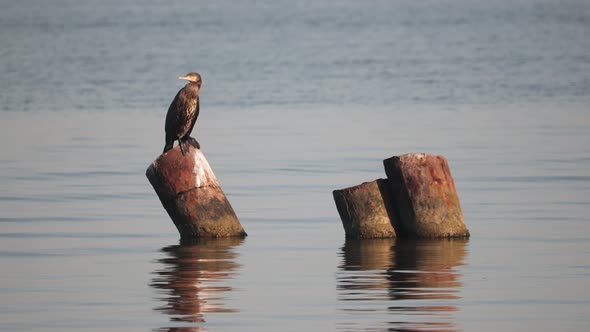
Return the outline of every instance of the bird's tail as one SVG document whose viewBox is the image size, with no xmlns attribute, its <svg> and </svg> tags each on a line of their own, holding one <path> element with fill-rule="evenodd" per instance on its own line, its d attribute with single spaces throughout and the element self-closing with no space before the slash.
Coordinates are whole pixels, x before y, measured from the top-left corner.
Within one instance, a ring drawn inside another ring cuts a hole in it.
<svg viewBox="0 0 590 332">
<path fill-rule="evenodd" d="M 168 151 L 173 148 L 173 140 L 172 142 L 168 142 L 166 143 L 162 153 L 166 153 Z"/>
</svg>

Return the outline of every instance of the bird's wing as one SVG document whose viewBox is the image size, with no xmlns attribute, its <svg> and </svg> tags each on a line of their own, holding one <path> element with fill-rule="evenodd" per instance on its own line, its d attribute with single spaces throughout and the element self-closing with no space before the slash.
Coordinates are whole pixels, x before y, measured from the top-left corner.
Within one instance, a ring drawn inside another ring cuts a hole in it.
<svg viewBox="0 0 590 332">
<path fill-rule="evenodd" d="M 172 133 L 177 126 L 178 121 L 177 112 L 178 105 L 179 101 L 179 97 L 183 89 L 180 89 L 171 103 L 167 112 L 165 124 L 165 132 L 168 133 Z"/>
<path fill-rule="evenodd" d="M 200 103 L 199 96 L 197 96 L 195 110 L 193 118 L 191 119 L 191 123 L 190 128 L 188 132 L 190 134 L 192 131 L 198 117 L 200 109 Z"/>
</svg>

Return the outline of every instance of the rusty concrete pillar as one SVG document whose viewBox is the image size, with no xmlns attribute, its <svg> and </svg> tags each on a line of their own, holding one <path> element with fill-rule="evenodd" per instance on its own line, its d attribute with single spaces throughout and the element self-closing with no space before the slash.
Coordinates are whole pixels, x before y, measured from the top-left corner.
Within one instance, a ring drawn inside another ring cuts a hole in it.
<svg viewBox="0 0 590 332">
<path fill-rule="evenodd" d="M 396 237 L 396 233 L 395 226 L 396 220 L 395 216 L 391 215 L 392 211 L 390 205 L 391 200 L 389 193 L 390 189 L 386 179 L 379 179 L 374 181 L 365 183 L 352 187 L 339 190 L 334 190 L 333 194 L 337 209 L 341 218 L 345 232 L 346 237 L 351 238 L 377 238 Z"/>
<path fill-rule="evenodd" d="M 183 156 L 178 146 L 159 156 L 146 170 L 146 175 L 156 192 L 162 204 L 177 228 L 182 238 L 246 236 L 245 232 L 229 202 L 223 192 L 219 183 L 201 150 L 196 149 L 191 146 L 187 154 Z"/>
<path fill-rule="evenodd" d="M 444 157 L 421 153 L 413 153 L 392 157 L 384 160 L 384 165 L 391 189 L 394 206 L 402 227 L 409 237 L 427 238 L 450 237 L 468 237 L 469 233 L 464 222 L 463 216 L 454 182 L 447 161 Z"/>
</svg>

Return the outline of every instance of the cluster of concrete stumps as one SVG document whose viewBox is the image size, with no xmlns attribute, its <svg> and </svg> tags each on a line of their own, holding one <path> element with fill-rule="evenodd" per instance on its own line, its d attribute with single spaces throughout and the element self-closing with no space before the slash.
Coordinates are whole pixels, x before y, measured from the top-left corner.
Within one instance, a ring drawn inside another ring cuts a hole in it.
<svg viewBox="0 0 590 332">
<path fill-rule="evenodd" d="M 347 238 L 380 238 L 393 237 L 428 238 L 469 237 L 469 232 L 465 224 L 454 182 L 447 161 L 444 157 L 421 153 L 414 153 L 388 158 L 383 161 L 387 179 L 379 179 L 352 187 L 333 191 L 334 198 Z"/>
<path fill-rule="evenodd" d="M 469 232 L 465 225 L 456 189 L 447 161 L 444 157 L 425 154 L 408 154 L 400 156 L 394 156 L 383 161 L 387 178 L 379 179 L 352 187 L 333 191 L 336 206 L 342 221 L 347 238 L 434 238 L 469 237 Z M 247 235 L 201 150 L 191 147 L 184 156 L 177 147 L 158 157 L 147 169 L 146 175 L 156 192 L 162 204 L 177 228 L 182 239 L 221 237 L 243 237 Z"/>
</svg>

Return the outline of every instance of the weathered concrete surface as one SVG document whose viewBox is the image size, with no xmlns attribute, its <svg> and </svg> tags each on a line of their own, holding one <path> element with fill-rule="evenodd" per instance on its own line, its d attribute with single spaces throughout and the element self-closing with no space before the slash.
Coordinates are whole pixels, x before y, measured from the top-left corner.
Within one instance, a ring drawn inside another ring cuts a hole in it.
<svg viewBox="0 0 590 332">
<path fill-rule="evenodd" d="M 465 224 L 454 182 L 446 159 L 442 156 L 437 156 L 419 153 L 395 156 L 383 161 L 393 197 L 394 208 L 404 231 L 409 237 L 427 238 L 450 237 L 468 237 L 469 233 Z"/>
<path fill-rule="evenodd" d="M 395 231 L 396 218 L 391 214 L 389 186 L 386 179 L 379 179 L 371 182 L 366 182 L 360 185 L 348 188 L 333 191 L 334 199 L 345 230 L 346 237 L 351 238 L 377 238 L 396 237 L 396 229 Z"/>
<path fill-rule="evenodd" d="M 219 183 L 201 150 L 196 149 L 191 146 L 187 154 L 183 156 L 178 146 L 159 156 L 146 170 L 146 175 L 156 192 L 162 204 L 176 226 L 182 238 L 246 236 L 246 234 L 229 202 L 223 192 Z"/>
</svg>

